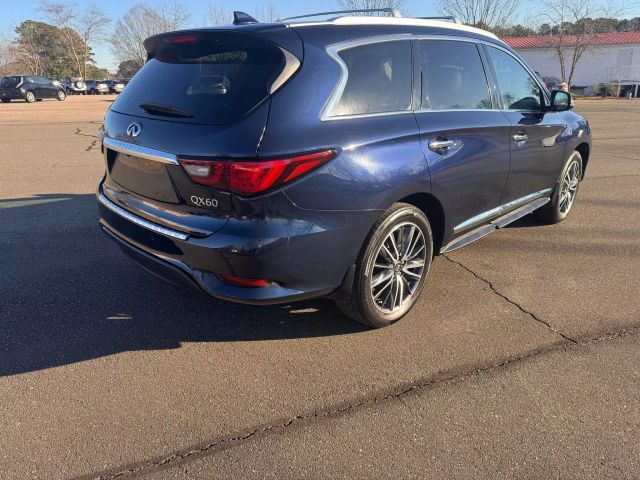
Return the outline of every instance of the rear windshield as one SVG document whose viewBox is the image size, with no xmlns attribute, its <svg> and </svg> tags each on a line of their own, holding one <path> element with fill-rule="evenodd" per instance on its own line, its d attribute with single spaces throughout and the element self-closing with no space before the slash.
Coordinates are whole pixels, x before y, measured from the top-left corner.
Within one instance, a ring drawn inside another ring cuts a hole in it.
<svg viewBox="0 0 640 480">
<path fill-rule="evenodd" d="M 9 77 L 4 77 L 0 82 L 0 86 L 8 88 L 11 88 L 16 86 L 20 83 L 21 77 L 16 76 L 13 76 Z"/>
<path fill-rule="evenodd" d="M 268 97 L 272 84 L 285 67 L 285 56 L 279 48 L 263 40 L 258 40 L 247 35 L 224 33 L 209 33 L 176 37 L 163 37 L 161 45 L 151 58 L 129 83 L 113 105 L 112 110 L 122 113 L 146 117 L 205 124 L 224 124 L 239 119 Z"/>
</svg>

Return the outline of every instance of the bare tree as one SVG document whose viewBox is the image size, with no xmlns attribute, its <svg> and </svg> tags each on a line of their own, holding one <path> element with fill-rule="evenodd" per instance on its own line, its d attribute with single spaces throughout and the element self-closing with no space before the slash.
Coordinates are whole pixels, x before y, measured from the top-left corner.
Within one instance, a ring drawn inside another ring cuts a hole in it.
<svg viewBox="0 0 640 480">
<path fill-rule="evenodd" d="M 339 4 L 342 8 L 347 10 L 360 9 L 374 9 L 391 8 L 399 10 L 401 12 L 405 12 L 406 0 L 339 0 Z M 363 15 L 386 15 L 383 13 L 381 14 L 372 12 L 371 14 L 363 13 Z"/>
<path fill-rule="evenodd" d="M 145 5 L 148 14 L 156 16 L 156 20 L 159 24 L 161 31 L 170 31 L 180 29 L 191 22 L 191 15 L 184 4 L 176 0 L 160 0 L 152 6 Z"/>
<path fill-rule="evenodd" d="M 111 51 L 119 62 L 135 61 L 139 69 L 147 59 L 147 53 L 142 42 L 149 37 L 163 32 L 175 30 L 185 27 L 191 18 L 186 8 L 179 2 L 172 1 L 170 2 L 161 2 L 152 6 L 145 4 L 138 4 L 134 6 L 121 18 L 116 22 L 115 29 L 109 40 Z"/>
<path fill-rule="evenodd" d="M 83 42 L 82 55 L 83 78 L 87 77 L 87 67 L 89 60 L 89 56 L 92 44 L 104 38 L 106 28 L 112 21 L 98 8 L 94 5 L 89 5 L 83 13 L 79 17 L 76 23 L 76 29 Z"/>
<path fill-rule="evenodd" d="M 207 21 L 207 25 L 213 26 L 229 24 L 231 23 L 231 14 L 223 8 L 217 4 L 210 3 L 208 7 Z"/>
<path fill-rule="evenodd" d="M 262 22 L 274 22 L 280 18 L 280 13 L 275 5 L 272 0 L 265 0 L 262 4 L 256 7 L 255 14 L 255 18 Z"/>
<path fill-rule="evenodd" d="M 96 5 L 88 5 L 82 12 L 75 4 L 50 0 L 41 0 L 39 9 L 50 23 L 59 28 L 62 43 L 75 64 L 79 76 L 86 77 L 88 60 L 92 44 L 102 38 L 110 20 Z"/>
<path fill-rule="evenodd" d="M 9 67 L 14 61 L 13 57 L 13 53 L 11 50 L 11 46 L 12 42 L 7 38 L 3 35 L 0 35 L 0 78 L 8 73 Z"/>
<path fill-rule="evenodd" d="M 16 73 L 27 72 L 34 75 L 40 75 L 44 72 L 45 66 L 45 61 L 36 42 L 31 39 L 27 39 L 18 46 L 15 42 L 10 41 L 6 38 L 0 41 L 0 77 Z"/>
<path fill-rule="evenodd" d="M 559 62 L 561 79 L 571 86 L 576 68 L 584 53 L 595 48 L 598 31 L 598 18 L 602 19 L 619 17 L 623 13 L 624 9 L 622 5 L 618 5 L 610 2 L 604 5 L 598 3 L 594 0 L 541 0 L 540 4 L 544 13 L 537 16 L 542 23 L 547 23 L 552 26 L 549 37 L 549 41 Z M 630 7 L 629 2 L 625 6 Z"/>
<path fill-rule="evenodd" d="M 66 3 L 60 3 L 52 1 L 44 0 L 39 4 L 39 9 L 50 23 L 60 29 L 61 40 L 73 61 L 77 69 L 78 75 L 81 76 L 83 71 L 81 62 L 82 54 L 73 30 L 72 25 L 76 18 L 76 13 L 73 5 Z"/>
<path fill-rule="evenodd" d="M 439 0 L 438 7 L 441 12 L 446 15 L 451 15 L 458 18 L 462 23 L 480 28 L 491 29 L 498 27 L 503 27 L 511 23 L 520 4 L 520 0 Z"/>
</svg>

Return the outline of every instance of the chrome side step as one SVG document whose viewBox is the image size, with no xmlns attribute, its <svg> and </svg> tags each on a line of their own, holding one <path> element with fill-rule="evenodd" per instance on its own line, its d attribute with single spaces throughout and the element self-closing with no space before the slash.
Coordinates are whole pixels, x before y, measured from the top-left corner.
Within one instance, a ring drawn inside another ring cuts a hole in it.
<svg viewBox="0 0 640 480">
<path fill-rule="evenodd" d="M 549 202 L 551 198 L 539 198 L 533 201 L 491 221 L 490 223 L 481 226 L 453 240 L 439 250 L 441 254 L 451 252 L 475 241 L 491 233 L 497 229 L 505 226 L 517 220 L 539 208 Z"/>
</svg>

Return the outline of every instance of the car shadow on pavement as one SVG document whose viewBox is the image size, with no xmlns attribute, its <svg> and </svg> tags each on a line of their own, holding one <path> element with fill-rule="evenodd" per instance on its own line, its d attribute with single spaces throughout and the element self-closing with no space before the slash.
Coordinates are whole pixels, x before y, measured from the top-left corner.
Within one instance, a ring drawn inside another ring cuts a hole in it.
<svg viewBox="0 0 640 480">
<path fill-rule="evenodd" d="M 235 342 L 317 337 L 361 333 L 367 329 L 342 315 L 330 300 L 320 300 L 280 306 L 257 307 L 240 305 L 174 287 L 152 276 L 131 262 L 98 227 L 98 213 L 94 195 L 64 195 L 60 194 L 0 201 L 0 377 L 64 365 L 132 350 L 179 348 L 182 342 Z"/>
</svg>

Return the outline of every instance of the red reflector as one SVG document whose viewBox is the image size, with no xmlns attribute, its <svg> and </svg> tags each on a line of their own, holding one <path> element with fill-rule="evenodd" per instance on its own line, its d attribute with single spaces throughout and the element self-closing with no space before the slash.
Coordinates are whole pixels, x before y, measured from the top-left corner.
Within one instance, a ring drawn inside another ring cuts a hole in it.
<svg viewBox="0 0 640 480">
<path fill-rule="evenodd" d="M 181 163 L 194 182 L 230 191 L 243 196 L 252 196 L 283 185 L 317 168 L 335 157 L 336 150 L 328 150 L 284 158 L 245 161 L 180 159 Z"/>
<path fill-rule="evenodd" d="M 197 43 L 197 37 L 194 35 L 180 35 L 182 36 L 177 36 L 171 37 L 171 42 L 177 44 L 192 44 Z"/>
<path fill-rule="evenodd" d="M 230 284 L 238 286 L 251 287 L 263 287 L 268 285 L 272 282 L 266 280 L 246 279 L 237 277 L 229 276 L 225 276 L 221 275 L 222 280 Z"/>
</svg>

